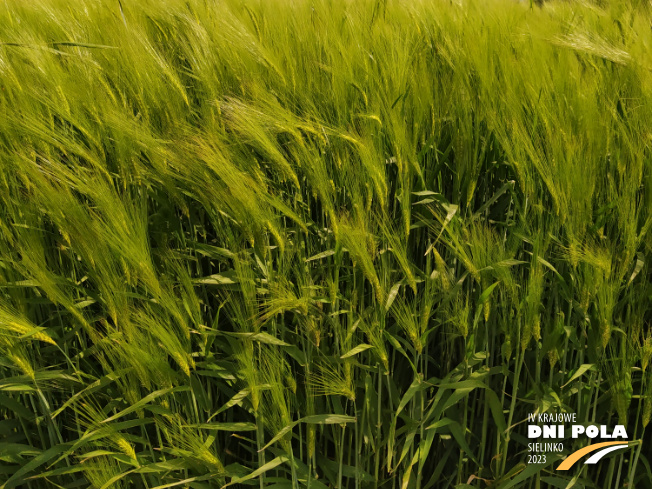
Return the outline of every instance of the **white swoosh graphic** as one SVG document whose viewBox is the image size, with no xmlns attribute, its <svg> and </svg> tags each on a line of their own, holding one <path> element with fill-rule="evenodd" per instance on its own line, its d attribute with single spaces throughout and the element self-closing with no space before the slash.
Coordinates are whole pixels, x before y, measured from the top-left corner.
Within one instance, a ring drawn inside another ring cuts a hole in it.
<svg viewBox="0 0 652 489">
<path fill-rule="evenodd" d="M 609 453 L 616 450 L 628 447 L 625 443 L 622 445 L 618 445 L 605 448 L 600 450 L 585 461 L 585 464 L 595 464 L 602 458 Z"/>
</svg>

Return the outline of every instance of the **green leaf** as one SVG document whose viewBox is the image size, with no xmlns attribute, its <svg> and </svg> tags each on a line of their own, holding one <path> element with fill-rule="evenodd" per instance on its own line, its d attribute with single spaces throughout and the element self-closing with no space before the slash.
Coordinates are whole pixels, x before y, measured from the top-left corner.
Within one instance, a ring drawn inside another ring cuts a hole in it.
<svg viewBox="0 0 652 489">
<path fill-rule="evenodd" d="M 329 250 L 322 252 L 313 256 L 309 258 L 305 259 L 305 262 L 309 262 L 312 261 L 317 260 L 331 256 L 335 254 L 335 250 Z"/>
<path fill-rule="evenodd" d="M 494 391 L 487 387 L 484 391 L 486 401 L 489 406 L 492 416 L 499 432 L 500 433 L 505 433 L 507 429 L 507 425 L 505 419 L 502 406 L 499 399 L 497 395 Z"/>
<path fill-rule="evenodd" d="M 515 185 L 515 180 L 510 180 L 501 187 L 492 197 L 485 201 L 483 205 L 474 213 L 471 219 L 474 220 L 480 217 L 484 211 L 488 209 L 493 203 L 509 189 Z"/>
<path fill-rule="evenodd" d="M 252 423 L 246 422 L 224 422 L 222 423 L 202 423 L 198 424 L 188 425 L 190 427 L 203 429 L 207 430 L 237 432 L 238 431 L 256 431 L 256 425 Z"/>
<path fill-rule="evenodd" d="M 258 451 L 263 451 L 282 438 L 300 423 L 313 424 L 343 424 L 356 421 L 356 418 L 349 416 L 329 414 L 325 414 L 323 415 L 311 415 L 300 419 L 284 427 L 262 448 Z"/>
<path fill-rule="evenodd" d="M 222 412 L 232 407 L 241 403 L 243 399 L 244 399 L 251 393 L 250 389 L 245 388 L 247 389 L 243 389 L 237 393 L 226 403 L 211 416 L 208 420 L 209 421 L 217 415 Z"/>
<path fill-rule="evenodd" d="M 462 451 L 464 451 L 467 455 L 475 464 L 480 465 L 468 444 L 465 438 L 465 435 L 459 423 L 451 420 L 446 426 L 453 436 L 453 437 Z"/>
<path fill-rule="evenodd" d="M 500 282 L 501 281 L 498 281 L 488 287 L 483 291 L 478 300 L 478 305 L 484 304 L 489 298 L 494 289 L 497 287 Z"/>
<path fill-rule="evenodd" d="M 387 301 L 385 307 L 385 311 L 389 311 L 389 310 L 397 295 L 403 282 L 401 281 L 400 281 L 393 285 L 393 286 L 388 294 Z"/>
<path fill-rule="evenodd" d="M 643 254 L 639 252 L 638 254 L 637 252 L 637 259 L 636 263 L 635 268 L 628 281 L 627 284 L 628 286 L 633 281 L 643 268 L 645 261 L 644 263 L 644 258 Z"/>
<path fill-rule="evenodd" d="M 493 267 L 508 267 L 515 266 L 521 264 L 525 264 L 529 262 L 520 260 L 512 259 L 507 259 L 501 261 L 494 264 Z"/>
<path fill-rule="evenodd" d="M 289 346 L 291 345 L 269 334 L 264 332 L 252 333 L 232 333 L 222 333 L 229 336 L 238 337 L 253 341 L 280 346 Z"/>
<path fill-rule="evenodd" d="M 70 448 L 70 443 L 65 443 L 54 446 L 35 457 L 20 468 L 0 487 L 0 489 L 11 489 L 24 482 L 24 476 Z"/>
<path fill-rule="evenodd" d="M 349 358 L 358 354 L 373 347 L 372 345 L 366 344 L 360 344 L 347 352 L 339 358 L 344 359 Z"/>
<path fill-rule="evenodd" d="M 236 484 L 240 484 L 249 480 L 253 479 L 274 468 L 290 460 L 287 456 L 279 456 L 255 470 L 249 474 L 243 477 L 238 477 L 234 478 L 228 483 L 224 485 L 221 489 L 223 489 L 229 486 Z"/>
<path fill-rule="evenodd" d="M 312 415 L 302 418 L 297 422 L 308 424 L 342 424 L 354 422 L 356 421 L 356 418 L 351 416 L 331 414 L 323 414 L 321 415 Z"/>
<path fill-rule="evenodd" d="M 190 386 L 179 386 L 179 387 L 163 389 L 151 393 L 128 407 L 122 411 L 112 416 L 101 421 L 101 423 L 105 424 L 138 410 L 157 398 L 174 392 L 184 392 L 190 390 Z"/>
<path fill-rule="evenodd" d="M 62 41 L 60 42 L 54 42 L 48 43 L 52 46 L 77 47 L 81 47 L 93 49 L 119 49 L 119 46 L 115 46 L 96 44 L 82 43 L 74 42 Z"/>
<path fill-rule="evenodd" d="M 565 384 L 560 387 L 564 388 L 565 387 L 574 380 L 576 379 L 588 371 L 594 368 L 594 364 L 582 364 L 576 371 L 573 375 Z"/>
<path fill-rule="evenodd" d="M 214 285 L 227 285 L 237 283 L 232 278 L 221 274 L 214 274 L 209 276 L 193 280 L 193 283 L 199 284 Z"/>
<path fill-rule="evenodd" d="M 555 454 L 549 452 L 546 455 L 546 464 L 532 464 L 526 465 L 522 463 L 516 467 L 522 469 L 514 477 L 501 483 L 496 489 L 509 489 L 516 486 L 522 482 L 529 480 L 535 475 L 556 462 L 562 458 Z"/>
</svg>

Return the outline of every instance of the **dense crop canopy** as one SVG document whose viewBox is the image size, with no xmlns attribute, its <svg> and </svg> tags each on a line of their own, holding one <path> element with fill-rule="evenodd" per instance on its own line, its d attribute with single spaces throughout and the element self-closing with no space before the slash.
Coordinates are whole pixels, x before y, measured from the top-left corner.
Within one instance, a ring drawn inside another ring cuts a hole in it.
<svg viewBox="0 0 652 489">
<path fill-rule="evenodd" d="M 553 2 L 540 6 L 508 1 L 306 0 L 6 1 L 0 9 L 0 485 L 1 489 L 166 487 L 381 488 L 650 487 L 649 423 L 652 412 L 652 51 L 651 8 L 645 1 Z M 587 441 L 566 439 L 565 451 L 540 464 L 527 464 L 527 413 L 575 413 L 579 424 L 624 425 L 633 444 L 593 465 L 556 473 L 558 461 Z"/>
</svg>

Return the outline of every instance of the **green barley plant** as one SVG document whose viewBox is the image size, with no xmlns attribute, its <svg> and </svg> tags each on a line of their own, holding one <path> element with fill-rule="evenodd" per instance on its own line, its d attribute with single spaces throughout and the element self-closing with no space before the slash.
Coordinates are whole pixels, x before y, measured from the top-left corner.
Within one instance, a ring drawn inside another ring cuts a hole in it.
<svg viewBox="0 0 652 489">
<path fill-rule="evenodd" d="M 294 1 L 132 0 L 6 0 L 0 7 L 0 488 L 207 488 L 248 487 L 287 489 L 651 488 L 650 423 L 652 411 L 652 4 L 647 0 L 516 2 L 509 0 L 298 0 Z M 626 426 L 630 444 L 594 466 L 578 464 L 566 472 L 555 470 L 561 458 L 587 443 L 566 436 L 564 453 L 550 454 L 545 463 L 528 463 L 527 414 L 575 412 L 580 423 Z"/>
</svg>

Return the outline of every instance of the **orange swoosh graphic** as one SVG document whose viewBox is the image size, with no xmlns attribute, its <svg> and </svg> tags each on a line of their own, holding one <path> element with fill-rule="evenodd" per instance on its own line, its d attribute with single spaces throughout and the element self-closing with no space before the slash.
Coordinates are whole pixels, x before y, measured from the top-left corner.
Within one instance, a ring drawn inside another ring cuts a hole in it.
<svg viewBox="0 0 652 489">
<path fill-rule="evenodd" d="M 567 470 L 571 468 L 580 458 L 589 453 L 604 447 L 620 444 L 623 445 L 627 445 L 629 441 L 623 441 L 619 442 L 606 442 L 594 444 L 588 446 L 578 450 L 567 457 L 555 470 Z"/>
</svg>

